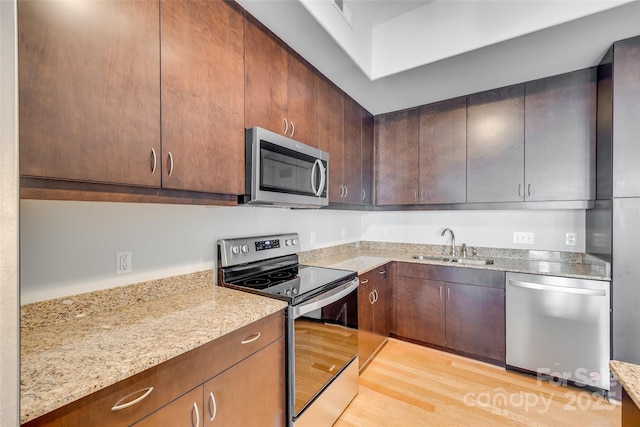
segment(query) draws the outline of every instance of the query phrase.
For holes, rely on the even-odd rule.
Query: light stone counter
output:
[[[21,424],[186,352],[285,308],[285,302],[213,285],[212,271],[197,273],[25,305],[21,311]]]
[[[490,265],[476,265],[452,263],[447,261],[419,260],[413,259],[412,255],[447,256],[450,247],[444,246],[376,242],[358,242],[305,252],[299,255],[301,264],[330,267],[356,271],[361,274],[392,261],[492,270],[596,280],[611,281],[610,264],[585,254],[561,252],[516,250],[489,248],[479,248],[477,257],[469,256],[469,258],[488,258],[495,261]]]
[[[640,408],[640,365],[614,360],[610,362],[611,371],[615,374],[622,386],[638,408]]]

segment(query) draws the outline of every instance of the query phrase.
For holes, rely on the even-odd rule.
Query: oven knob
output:
[[[290,246],[291,244],[291,240],[287,239],[286,241],[285,239],[285,246]]]
[[[286,293],[287,296],[291,296],[292,292],[291,289],[287,289],[285,293]]]
[[[290,242],[293,242],[290,244],[294,245],[297,245],[298,243],[299,242],[295,239],[294,239]]]
[[[238,246],[232,246],[231,250],[233,254],[239,254],[240,252],[240,247]]]
[[[248,253],[249,251],[249,246],[247,245],[242,245],[241,250],[244,253]]]
[[[293,288],[293,293],[295,296],[298,292],[298,289],[297,288]]]

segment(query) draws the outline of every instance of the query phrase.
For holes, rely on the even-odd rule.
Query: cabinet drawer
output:
[[[495,287],[504,289],[505,279],[505,273],[501,271],[472,268],[421,264],[401,262],[397,264],[397,275],[400,276],[448,282],[469,284],[473,285]]]
[[[50,425],[63,425],[50,422],[65,420],[72,415],[76,418],[89,421],[83,423],[94,427],[130,425],[205,382],[230,367],[284,336],[284,312],[280,311],[257,321],[179,356],[169,360],[81,399],[27,424],[31,426]],[[113,411],[114,406],[120,408]]]
[[[388,264],[375,268],[359,276],[360,281],[362,285],[369,283],[378,283],[385,280],[389,277],[389,264]]]

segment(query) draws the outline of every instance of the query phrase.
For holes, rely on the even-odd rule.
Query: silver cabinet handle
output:
[[[440,299],[442,299],[442,295],[443,287],[441,286],[440,285],[439,290]]]
[[[171,152],[168,153],[169,159],[169,169],[168,176],[171,176],[173,171],[174,163],[173,157]]]
[[[210,392],[210,393],[208,401],[209,417],[210,421],[214,421],[215,418],[217,413],[217,404],[213,392]]]
[[[260,339],[261,333],[259,332],[246,337],[243,341],[242,339],[241,344],[247,344],[256,341],[259,337]]]
[[[527,187],[528,198],[529,197],[531,197],[531,183],[529,183]]]
[[[416,189],[414,189],[414,201],[418,201],[418,190]]]
[[[361,280],[360,283],[362,284],[366,284],[370,281],[367,279],[363,279],[365,280]]]
[[[154,388],[152,387],[148,387],[133,392],[123,397],[117,401],[111,409],[112,411],[116,411],[124,409],[132,406],[140,402],[150,395]],[[131,401],[122,404],[122,402],[135,395],[145,390],[146,392],[137,398]]]
[[[366,197],[366,193],[364,189],[360,190],[362,191],[362,200],[364,201]]]
[[[419,201],[422,201],[424,197],[423,196],[424,189],[421,188],[420,191]]]
[[[447,288],[447,300],[450,300],[450,288]]]
[[[521,188],[522,184],[518,184],[517,193],[519,198],[520,197],[522,196],[521,193]]]
[[[286,135],[287,135],[288,131],[288,122],[286,118],[283,118],[284,124],[285,124],[285,128],[283,134]]]
[[[191,417],[192,427],[199,427],[200,423],[199,414],[199,412],[196,401],[195,403],[194,401],[193,406],[192,413]],[[195,410],[196,421],[194,425],[193,421],[193,414]]]
[[[379,271],[379,274],[382,275],[386,274],[386,270],[383,270]]]
[[[374,290],[375,297],[374,302],[377,302],[379,298],[379,294],[377,290]]]
[[[290,137],[293,138],[295,131],[295,127],[293,122],[291,122],[291,130],[292,128],[291,132]]]
[[[343,198],[345,197],[345,189],[344,185],[340,185],[341,193],[340,197]]]
[[[371,291],[368,298],[371,305],[374,304],[373,297],[374,299],[373,291]]]
[[[156,169],[157,159],[155,150],[152,146],[151,150],[152,154],[151,169],[151,173],[154,174]]]
[[[575,294],[591,296],[606,296],[606,290],[591,289],[577,288],[555,285],[548,285],[536,283],[522,282],[521,281],[509,280],[509,285],[516,287],[533,290],[548,291],[571,294]]]
[[[346,186],[344,186],[345,190],[345,194],[344,197],[346,198],[348,194],[348,187]]]

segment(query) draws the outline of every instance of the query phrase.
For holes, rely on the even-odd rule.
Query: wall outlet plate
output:
[[[532,232],[513,232],[513,243],[517,244],[530,245],[534,244],[534,233]]]
[[[382,238],[386,238],[387,236],[387,228],[383,227],[381,229],[381,236]]]
[[[116,251],[116,275],[128,274],[132,272],[132,251]]]
[[[572,232],[568,232],[567,234],[566,232],[566,237],[565,242],[567,246],[576,246],[577,244],[577,233]]]
[[[310,244],[312,245],[316,244],[316,240],[317,240],[316,236],[316,232],[311,232],[310,235]]]

